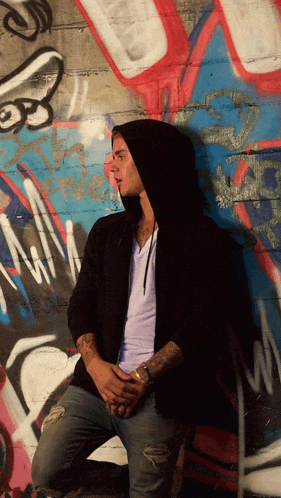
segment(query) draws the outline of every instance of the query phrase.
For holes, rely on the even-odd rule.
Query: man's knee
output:
[[[65,412],[65,408],[61,406],[54,406],[51,410],[49,414],[44,420],[41,428],[42,432],[33,460],[32,465],[32,478],[35,489],[52,489],[57,479],[57,475],[60,470],[59,468],[61,462],[57,462],[55,456],[58,442],[58,438],[48,437],[42,431],[46,431],[50,435],[49,431],[47,429],[58,421],[62,417]],[[60,492],[51,494],[49,492],[48,495],[57,498],[61,495]]]
[[[168,464],[170,459],[171,453],[167,446],[164,444],[157,444],[155,445],[150,445],[145,448],[143,452],[143,454],[146,458],[147,460],[151,462],[151,463],[154,468],[159,465],[164,464]]]
[[[44,458],[40,459],[36,458],[36,453],[32,463],[31,475],[34,489],[44,492],[43,489],[52,489],[55,485],[57,478],[58,469],[50,467],[44,462]],[[48,493],[49,496],[59,497],[61,493],[57,491],[56,495]]]
[[[48,427],[53,424],[57,422],[65,413],[65,407],[64,407],[60,405],[56,405],[51,408],[50,413],[46,416],[44,420],[41,428],[41,432]]]
[[[55,490],[51,488],[43,487],[33,484],[33,490],[39,492],[40,492],[52,498],[60,498],[64,495],[63,494],[61,491]]]

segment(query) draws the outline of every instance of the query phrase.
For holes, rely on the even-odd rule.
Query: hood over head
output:
[[[129,122],[114,127],[112,132],[119,132],[127,144],[151,204],[157,221],[160,227],[162,222],[189,216],[203,210],[202,193],[198,185],[198,176],[195,167],[195,153],[190,139],[181,133],[173,126],[165,122],[149,119],[143,119]],[[124,207],[131,214],[135,220],[140,218],[141,213],[139,197],[121,196]]]

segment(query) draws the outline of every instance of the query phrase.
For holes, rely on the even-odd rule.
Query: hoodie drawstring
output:
[[[143,284],[144,294],[145,296],[146,284],[147,276],[149,263],[151,254],[153,241],[155,228],[156,222],[155,218],[154,217],[154,221],[152,233],[150,245],[147,259],[145,271],[144,280]]]

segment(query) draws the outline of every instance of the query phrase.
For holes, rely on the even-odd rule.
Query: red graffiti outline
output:
[[[77,121],[68,121],[58,120],[54,120],[52,124],[53,127],[58,128],[78,128],[80,127],[80,123]]]
[[[4,385],[6,381],[6,373],[4,368],[0,365],[0,392],[4,386]]]
[[[259,263],[262,269],[274,283],[276,280],[276,270],[281,274],[281,273],[274,263],[263,244],[258,240],[254,247],[254,252]],[[248,154],[253,150],[253,146],[257,146],[257,150],[262,150],[272,148],[281,148],[281,139],[273,139],[271,140],[266,140],[257,142],[253,142],[247,145],[245,150]],[[233,209],[236,213],[247,229],[251,229],[253,226],[249,216],[244,202],[238,202],[233,205]],[[244,178],[247,173],[249,166],[245,160],[240,160],[234,173],[233,180],[234,185],[240,188]]]
[[[169,109],[173,120],[175,113],[191,99],[206,50],[217,26],[221,25],[224,35],[229,56],[239,76],[245,81],[254,83],[260,91],[267,93],[281,92],[281,85],[280,80],[281,70],[265,73],[252,74],[246,71],[243,67],[233,42],[228,24],[221,5],[220,0],[214,0],[214,8],[202,28],[188,61],[182,59],[187,59],[189,51],[189,43],[183,25],[172,0],[153,0],[166,33],[168,44],[168,49],[165,56],[150,68],[146,69],[139,75],[132,78],[125,78],[121,73],[108,52],[80,0],[74,0],[80,12],[85,19],[101,51],[117,77],[124,86],[129,86],[144,97],[146,113],[152,118],[161,119],[163,111],[161,97],[165,89],[168,89]],[[281,16],[281,6],[278,0],[273,0],[273,2]],[[182,82],[180,84],[180,74],[187,63],[187,68]]]
[[[7,184],[19,199],[22,204],[25,208],[31,214],[32,214],[32,210],[29,202],[25,195],[21,192],[21,191],[12,181],[5,172],[1,169],[0,170],[0,176]],[[17,276],[19,275],[18,271],[14,268],[5,266],[5,269],[9,274]],[[4,212],[4,210],[0,210],[0,213]]]
[[[184,106],[190,100],[195,87],[198,75],[201,68],[202,61],[214,32],[218,25],[220,20],[218,13],[214,10],[206,21],[194,46],[192,53],[188,62],[188,66],[183,80],[181,86],[181,91],[180,96],[181,98],[180,107]]]
[[[179,109],[179,80],[182,69],[185,65],[189,50],[189,44],[184,27],[172,0],[153,0],[166,35],[168,44],[168,48],[166,54],[154,65],[146,69],[140,74],[131,78],[125,78],[119,70],[100,37],[80,0],[74,0],[80,12],[86,21],[102,53],[120,82],[125,86],[130,86],[138,93],[142,95],[145,99],[146,112],[156,119],[161,119],[162,110],[161,97],[165,89],[169,89],[169,108],[175,111]]]
[[[11,267],[6,267],[5,265],[5,270],[10,274],[12,275],[19,276],[19,274],[17,270],[16,269]]]
[[[65,245],[66,245],[67,240],[66,233],[65,229],[54,207],[46,194],[43,190],[40,184],[36,178],[26,165],[20,162],[18,164],[21,166],[28,175],[35,185],[39,192],[48,209],[48,211],[53,220],[54,223],[58,230]],[[18,169],[18,172],[23,179],[25,179],[25,177]]]
[[[19,199],[22,204],[26,210],[32,214],[32,210],[29,202],[25,195],[20,191],[20,190],[12,181],[2,169],[0,169],[0,176],[7,184],[10,188],[15,194]]]
[[[217,10],[220,17],[220,23],[221,23],[229,54],[232,62],[237,72],[242,79],[249,82],[254,83],[261,92],[268,93],[280,93],[281,89],[281,69],[276,70],[271,72],[263,73],[249,73],[243,66],[238,53],[233,42],[230,30],[223,9],[221,5],[220,0],[214,0],[215,5]],[[275,4],[276,8],[281,16],[281,9],[280,0],[273,0],[273,4]]]
[[[4,425],[0,420],[0,433],[3,437],[6,444],[6,448],[8,456],[8,461],[9,465],[6,476],[2,477],[0,472],[0,494],[5,491],[6,488],[9,483],[14,470],[14,454],[12,441],[10,435],[8,431]]]

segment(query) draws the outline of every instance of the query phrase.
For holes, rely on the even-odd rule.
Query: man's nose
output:
[[[113,157],[112,162],[109,169],[111,171],[109,172],[114,172],[118,170],[118,168],[115,161],[115,157],[114,159]]]

